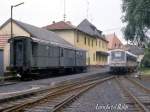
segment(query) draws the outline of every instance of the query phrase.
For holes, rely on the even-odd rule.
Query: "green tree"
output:
[[[147,46],[147,48],[145,48],[145,53],[144,57],[142,61],[142,65],[145,67],[150,67],[150,42]]]
[[[147,42],[147,41],[149,38],[147,34],[147,33],[150,28],[150,0],[122,0],[123,2],[122,7],[123,15],[122,20],[125,24],[126,22],[126,26],[123,30],[125,38],[125,39],[137,44],[139,45],[137,46],[142,46],[143,44],[143,43]]]

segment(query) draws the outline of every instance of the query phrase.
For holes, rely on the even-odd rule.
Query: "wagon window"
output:
[[[65,56],[64,55],[64,51],[65,50],[61,49],[61,57]]]
[[[54,57],[58,57],[59,55],[59,48],[58,47],[54,47],[53,51],[54,49],[53,54]]]
[[[37,55],[37,43],[32,43],[32,55],[35,56]]]
[[[53,52],[54,54],[54,47],[51,46],[49,49],[49,56],[52,57],[54,56]]]

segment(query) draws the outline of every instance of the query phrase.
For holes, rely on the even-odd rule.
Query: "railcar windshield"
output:
[[[114,61],[125,61],[125,52],[121,51],[112,51],[111,54],[111,60]]]

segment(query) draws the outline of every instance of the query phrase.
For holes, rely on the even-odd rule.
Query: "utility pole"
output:
[[[13,6],[11,6],[11,39],[13,36],[13,27],[12,23],[13,19],[12,20],[13,16],[12,18],[13,15],[12,14]]]
[[[63,16],[65,22],[66,20],[66,0],[64,0],[64,18]]]
[[[89,16],[89,2],[90,1],[86,0],[87,7],[86,12],[86,17],[88,20]]]
[[[16,7],[21,5],[25,3],[23,2],[15,5],[11,5],[11,38],[13,38],[13,7]]]

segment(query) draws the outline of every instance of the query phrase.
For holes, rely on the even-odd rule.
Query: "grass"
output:
[[[150,68],[141,68],[141,72],[145,75],[150,75]]]
[[[4,77],[0,77],[0,82],[4,80]]]

